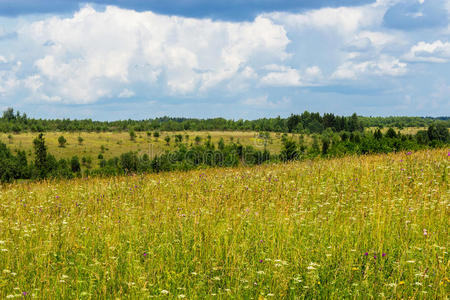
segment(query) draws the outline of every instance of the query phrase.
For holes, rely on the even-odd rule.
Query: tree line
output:
[[[426,127],[438,121],[448,128],[450,127],[450,119],[445,117],[439,119],[414,117],[362,117],[355,114],[351,116],[337,116],[331,113],[319,114],[306,111],[300,114],[293,114],[287,118],[263,118],[255,120],[229,120],[222,118],[203,119],[187,118],[176,118],[166,117],[142,120],[95,121],[88,119],[81,120],[61,119],[39,119],[29,118],[25,113],[15,112],[13,108],[7,108],[0,119],[0,132],[8,133],[33,132],[67,131],[71,132],[82,131],[90,132],[119,131],[183,131],[187,130],[192,131],[216,130],[225,131],[257,131],[311,133],[321,133],[329,128],[335,132],[346,131],[361,131],[366,127]]]
[[[385,153],[397,151],[409,151],[448,146],[450,142],[450,136],[449,129],[440,123],[431,125],[427,130],[418,131],[415,135],[401,133],[390,127],[384,135],[379,128],[371,132],[351,131],[334,132],[330,127],[319,134],[312,134],[312,143],[305,143],[305,136],[301,133],[296,139],[291,135],[283,134],[282,139],[283,146],[280,154],[272,154],[266,148],[266,142],[261,150],[251,146],[244,146],[239,143],[231,142],[226,144],[222,138],[216,145],[208,138],[203,144],[197,143],[189,145],[180,142],[174,150],[151,157],[147,154],[140,155],[135,152],[129,152],[107,160],[99,154],[97,168],[92,168],[91,161],[84,158],[80,161],[76,155],[69,159],[57,159],[47,151],[44,134],[40,133],[33,141],[34,151],[34,161],[28,162],[24,151],[18,151],[15,155],[5,144],[0,142],[0,182],[7,182],[20,179],[71,178],[85,176],[110,176],[134,173],[156,173],[164,171],[187,170],[209,167],[230,167],[242,165],[256,165],[270,162],[274,163],[295,160],[313,159],[317,157],[336,157],[351,154],[358,154]],[[267,138],[262,134],[261,139]]]

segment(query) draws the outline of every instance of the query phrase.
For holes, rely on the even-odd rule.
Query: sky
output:
[[[450,0],[215,0],[96,0],[89,2],[70,0],[39,1],[33,0],[0,0],[0,110],[10,107],[37,118],[89,118],[97,120],[144,119],[164,116],[206,118],[248,119],[282,116],[308,111],[344,115],[358,114],[368,116],[450,116]]]

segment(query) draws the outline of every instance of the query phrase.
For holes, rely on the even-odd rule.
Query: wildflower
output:
[[[426,236],[428,235],[427,229],[423,229],[423,235]]]
[[[148,255],[145,251],[143,254],[144,258],[145,257]]]
[[[354,271],[358,270],[358,268],[354,267],[351,269]]]
[[[169,291],[165,290],[163,290],[162,289],[161,294],[169,294]]]
[[[406,283],[404,281],[400,281],[398,285],[404,285]]]
[[[259,263],[262,263],[264,261],[261,259],[260,258]]]
[[[382,257],[385,257],[386,255],[386,253],[382,253]]]
[[[367,256],[368,256],[368,252],[365,252],[364,255]]]
[[[377,259],[377,257],[378,256],[374,255],[374,259]]]
[[[407,155],[411,155],[413,153],[410,151],[405,154]]]
[[[27,294],[26,290],[25,292],[24,290],[22,293],[23,296],[26,296]]]

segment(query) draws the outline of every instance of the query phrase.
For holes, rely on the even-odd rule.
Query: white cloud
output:
[[[133,91],[132,91],[128,89],[125,89],[121,91],[118,96],[120,98],[130,98],[136,95],[135,94]]]
[[[323,77],[321,69],[317,66],[312,66],[307,68],[302,72],[298,70],[288,66],[272,64],[271,65],[267,65],[262,68],[264,70],[269,71],[266,75],[262,77],[260,81],[262,85],[280,87],[293,87],[313,85],[319,80]]]
[[[370,5],[350,7],[324,8],[310,11],[300,14],[281,12],[267,14],[268,17],[280,23],[285,25],[289,28],[298,31],[320,30],[326,32],[335,32],[350,39],[352,34],[358,31],[380,25],[384,14],[388,6],[387,4],[376,3]]]
[[[240,74],[245,78],[251,79],[255,77],[252,66],[253,61],[265,63],[277,63],[289,57],[286,48],[289,40],[283,27],[264,17],[258,17],[252,22],[235,23],[159,15],[149,12],[138,12],[110,6],[103,12],[97,11],[90,6],[86,6],[69,18],[53,17],[24,26],[20,31],[21,37],[29,40],[45,54],[35,60],[35,65],[41,77],[42,92],[50,97],[57,96],[69,103],[89,103],[105,97],[120,97],[129,84],[135,82],[143,82],[151,87],[163,89],[165,94],[176,95],[193,94],[206,91]]]
[[[331,77],[335,79],[351,79],[353,80],[360,79],[360,77],[369,75],[386,76],[384,75],[393,76],[397,76],[404,75],[407,71],[407,64],[399,61],[398,59],[387,56],[382,56],[377,60],[372,60],[360,62],[348,61],[338,67]]]
[[[246,99],[241,103],[247,106],[251,106],[257,108],[263,108],[267,109],[284,107],[288,106],[291,102],[289,98],[284,98],[278,101],[271,101],[269,100],[267,95],[264,96],[263,96],[252,98],[250,98]]]
[[[20,80],[17,75],[22,65],[21,61],[11,61],[2,56],[0,59],[0,64],[4,64],[0,68],[0,97],[4,97],[8,96],[9,97],[13,95],[15,91],[17,91],[20,86]]]
[[[317,66],[311,66],[313,67],[308,67],[305,71],[306,77],[310,80],[316,79],[320,79],[322,77],[322,73],[321,69]]]
[[[274,72],[270,72],[261,79],[261,84],[269,86],[280,86],[278,87],[287,86],[298,86],[302,85],[300,75],[298,71],[290,67],[270,65],[266,67],[270,69]]]
[[[410,51],[405,55],[405,59],[412,61],[427,62],[444,63],[450,61],[450,42],[442,42],[440,39],[432,43],[427,43],[422,41],[415,45],[411,47]]]

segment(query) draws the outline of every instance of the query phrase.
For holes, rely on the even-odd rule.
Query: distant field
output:
[[[201,171],[164,173],[138,176],[65,180],[10,184],[0,187],[0,298],[31,297],[42,299],[115,299],[160,297],[196,299],[231,298],[253,299],[308,298],[316,299],[357,298],[447,299],[449,292],[449,254],[450,202],[448,150],[426,151],[298,162],[249,168],[211,169]],[[86,143],[113,145],[119,135],[100,134],[86,134]],[[125,145],[132,145],[122,134]],[[75,144],[75,134],[68,142]]]
[[[397,131],[399,131],[403,134],[409,134],[413,135],[417,133],[418,131],[423,130],[427,130],[427,127],[405,127],[401,129],[395,128],[393,128]],[[385,127],[381,129],[381,132],[384,134],[388,131],[389,127]],[[365,130],[372,131],[378,129],[377,127],[370,127]]]
[[[136,132],[137,137],[135,141],[131,141],[128,132],[75,133],[63,132],[49,132],[44,135],[49,152],[59,158],[68,158],[78,154],[79,157],[86,156],[90,156],[95,159],[101,151],[102,144],[106,149],[103,154],[106,159],[117,156],[128,151],[137,151],[142,154],[146,153],[151,156],[171,149],[177,146],[174,136],[180,134],[184,137],[182,143],[195,144],[195,137],[200,136],[202,145],[206,140],[209,134],[213,143],[217,144],[222,137],[225,143],[235,142],[239,142],[244,145],[251,145],[257,148],[264,149],[264,141],[258,137],[258,133],[254,132],[231,132],[227,131],[223,132],[218,131],[204,132],[192,132],[184,131],[182,132],[161,132],[159,138],[148,137],[146,132]],[[10,149],[26,150],[30,158],[34,158],[33,147],[33,139],[39,134],[35,133],[29,133],[11,134],[12,140],[8,139],[8,134],[0,134],[0,140],[7,145]],[[270,139],[267,143],[267,149],[272,152],[277,153],[281,151],[281,134],[271,133]],[[62,135],[66,138],[68,144],[63,148],[59,147],[58,137]],[[171,139],[169,146],[164,139],[168,135]],[[77,142],[80,135],[84,140],[81,145]]]
[[[183,136],[183,143],[190,145],[195,143],[195,136],[201,137],[201,143],[205,142],[209,134],[213,143],[217,144],[222,137],[226,143],[235,142],[239,142],[244,145],[250,145],[258,149],[264,149],[264,140],[258,137],[258,132],[252,132],[219,131],[199,132],[183,131],[181,132],[160,132],[160,138],[148,137],[146,132],[136,132],[137,137],[135,141],[131,141],[128,132],[108,132],[92,133],[84,132],[80,133],[66,132],[49,132],[44,134],[49,153],[53,154],[57,158],[69,158],[75,155],[80,157],[85,156],[89,156],[95,160],[100,152],[106,159],[117,156],[128,151],[136,151],[142,154],[147,153],[151,158],[155,155],[174,148],[176,145],[174,136],[179,134]],[[1,132],[0,140],[13,150],[25,150],[31,160],[34,156],[33,149],[33,140],[38,134],[34,133],[6,134]],[[272,153],[280,153],[282,146],[281,137],[282,133],[269,133],[270,137],[266,145],[267,149]],[[425,128],[406,128],[399,131],[403,133],[415,134],[419,130]],[[58,146],[58,137],[62,135],[67,141],[66,147],[62,148]],[[311,143],[311,137],[305,135],[305,143]],[[83,138],[84,142],[80,145],[77,140],[80,135]],[[288,135],[298,141],[298,134],[290,134]],[[164,140],[168,135],[171,139],[169,146]],[[103,145],[105,149],[103,153],[100,151]],[[385,128],[381,131],[386,132],[388,128]],[[12,139],[7,138],[10,134]]]

